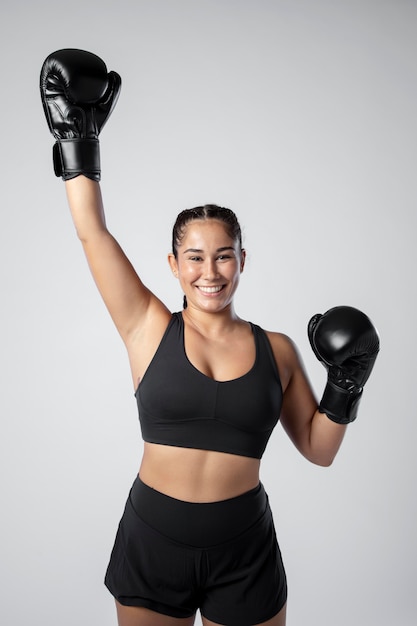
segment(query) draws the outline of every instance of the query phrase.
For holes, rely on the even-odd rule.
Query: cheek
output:
[[[180,282],[183,281],[189,281],[196,277],[198,273],[196,267],[191,265],[184,264],[178,266],[178,276],[180,280]]]
[[[234,267],[230,269],[230,275],[234,277],[236,279],[234,280],[239,280],[243,267],[242,269],[241,265],[239,261]]]

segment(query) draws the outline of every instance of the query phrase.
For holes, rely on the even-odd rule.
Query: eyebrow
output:
[[[195,253],[201,253],[205,252],[201,249],[189,248],[182,253],[184,254],[192,252]],[[228,250],[233,250],[234,252],[235,248],[232,246],[224,246],[226,247],[221,247],[217,249],[216,253],[222,252]]]

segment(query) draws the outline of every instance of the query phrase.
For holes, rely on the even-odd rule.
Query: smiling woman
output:
[[[55,138],[54,155],[55,172],[64,179],[73,221],[98,289],[127,348],[145,447],[139,474],[135,477],[117,533],[105,580],[116,601],[119,626],[191,626],[199,609],[205,626],[224,624],[231,626],[284,626],[287,594],[286,577],[267,495],[259,476],[261,458],[278,419],[299,451],[313,463],[330,466],[342,441],[347,424],[355,419],[361,394],[378,352],[378,336],[369,319],[357,310],[342,306],[312,318],[308,327],[312,349],[328,370],[328,382],[319,408],[294,343],[280,332],[268,332],[236,315],[234,297],[246,259],[238,221],[233,211],[210,204],[181,212],[176,221],[169,263],[185,295],[187,305],[182,312],[172,312],[143,283],[106,225],[100,187],[99,133],[114,108],[120,89],[121,79],[93,54],[77,50],[61,50],[47,57],[41,72],[41,94],[49,127]]]
[[[231,302],[239,281],[239,275],[243,271],[245,260],[245,251],[242,247],[241,230],[236,216],[231,210],[213,205],[207,205],[183,211],[178,216],[173,229],[173,247],[169,260],[174,275],[178,277],[184,293],[184,309],[188,304],[188,297],[192,303],[194,297],[201,296],[203,302],[207,305],[213,306]]]

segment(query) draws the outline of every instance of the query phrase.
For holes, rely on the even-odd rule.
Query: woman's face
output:
[[[244,268],[245,252],[241,251],[239,242],[229,236],[222,222],[216,219],[192,220],[187,226],[181,243],[177,250],[177,259],[173,254],[169,254],[169,260],[173,273],[178,277],[183,291],[187,298],[188,306],[209,312],[219,311],[230,305],[239,282],[240,275]]]

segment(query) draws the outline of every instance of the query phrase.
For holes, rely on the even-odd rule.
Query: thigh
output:
[[[279,612],[278,614],[269,620],[258,625],[259,626],[286,626],[286,604]],[[203,626],[222,626],[218,624],[207,619],[202,617]]]
[[[196,588],[196,567],[200,558],[200,553],[174,542],[146,524],[137,514],[128,500],[118,531],[104,582],[120,606],[124,607],[117,612],[122,614],[127,625],[131,616],[145,614],[143,609],[181,620],[190,620],[195,614],[198,607],[198,588]],[[188,624],[193,622],[173,621],[172,623]],[[142,612],[132,610],[141,608]],[[134,616],[132,624],[136,624]],[[171,622],[156,622],[155,624]]]
[[[193,626],[195,620],[195,616],[188,618],[176,618],[161,614],[143,607],[131,606],[125,606],[116,601],[116,606],[118,622],[118,626]]]
[[[234,541],[208,551],[208,574],[201,603],[201,613],[210,623],[232,626],[251,626],[255,624],[284,624],[281,617],[279,622],[277,616],[285,605],[287,597],[287,588],[285,571],[276,537],[271,511],[269,506],[258,523]],[[275,621],[267,621],[274,617]]]

